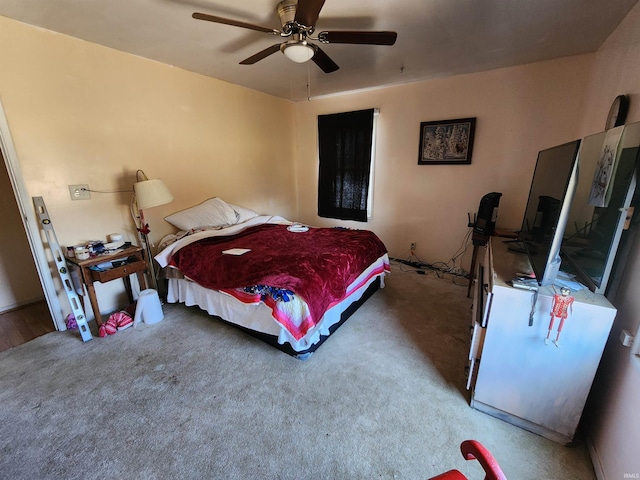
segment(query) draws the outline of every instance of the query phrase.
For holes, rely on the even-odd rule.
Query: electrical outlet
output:
[[[87,200],[91,199],[91,196],[88,184],[79,184],[77,185],[70,185],[68,186],[70,194],[71,200]]]
[[[411,251],[415,251],[416,249],[416,242],[411,242],[410,245],[410,249]]]

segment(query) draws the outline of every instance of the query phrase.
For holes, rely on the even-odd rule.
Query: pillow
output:
[[[179,229],[186,231],[202,227],[211,227],[231,225],[237,223],[236,212],[229,205],[219,198],[215,197],[205,201],[198,205],[177,212],[165,217],[165,220]]]
[[[242,223],[252,218],[259,216],[259,214],[251,209],[239,206],[232,204],[228,204],[236,213],[237,223]]]

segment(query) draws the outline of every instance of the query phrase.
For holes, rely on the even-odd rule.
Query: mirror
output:
[[[636,186],[636,177],[640,146],[640,122],[623,127],[618,147],[613,156],[613,170],[603,169],[603,148],[608,141],[607,132],[603,132],[583,138],[578,158],[579,178],[576,191],[571,207],[562,245],[563,261],[563,269],[576,274],[580,282],[585,284],[594,292],[604,294],[623,230],[629,208]],[[594,196],[594,183],[603,184],[603,176],[609,183],[609,187],[600,192],[600,204]]]

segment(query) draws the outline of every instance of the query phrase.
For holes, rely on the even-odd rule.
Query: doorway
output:
[[[0,149],[0,215],[3,220],[3,227],[0,231],[0,281],[2,285],[0,289],[0,351],[25,343],[39,336],[56,330],[55,324],[51,316],[22,221],[5,160]]]
[[[9,234],[9,242],[5,245],[0,245],[0,281],[3,286],[0,290],[0,306],[9,311],[30,303],[44,300],[49,312],[49,317],[55,330],[66,330],[64,318],[48,259],[40,235],[40,230],[32,200],[25,187],[20,167],[2,102],[0,99],[0,178],[5,183],[1,189],[0,201],[4,201],[5,208],[7,215],[12,215],[15,223]],[[31,282],[31,287],[26,287],[22,282]],[[33,272],[35,267],[37,282],[34,281]],[[13,263],[20,257],[23,263]],[[33,283],[40,284],[38,289]]]

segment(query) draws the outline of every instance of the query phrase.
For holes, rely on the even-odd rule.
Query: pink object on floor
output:
[[[133,319],[128,313],[124,311],[119,312],[115,313],[110,317],[114,317],[118,331],[123,330],[133,325]]]
[[[99,336],[104,337],[108,335],[113,335],[118,331],[123,330],[133,325],[133,319],[128,313],[124,311],[120,311],[110,315],[109,319],[99,327]]]
[[[79,328],[78,327],[77,322],[74,314],[70,312],[65,319],[66,328],[70,330]]]
[[[110,316],[106,323],[104,324],[106,333],[109,335],[114,335],[117,331],[117,327],[115,319],[113,319],[113,316]]]

